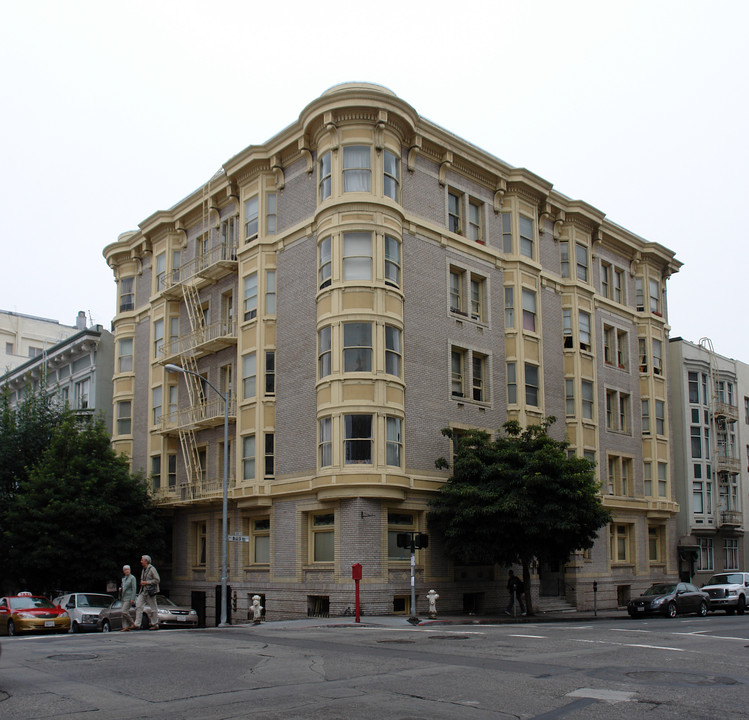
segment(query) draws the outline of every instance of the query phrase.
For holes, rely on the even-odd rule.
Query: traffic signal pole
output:
[[[423,549],[428,547],[428,535],[417,531],[408,531],[397,534],[396,541],[397,547],[410,549],[411,563],[411,614],[409,618],[409,622],[415,623],[419,621],[416,615],[415,582],[415,549]]]

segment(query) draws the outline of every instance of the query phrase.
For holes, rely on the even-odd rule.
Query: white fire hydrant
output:
[[[437,617],[436,602],[440,596],[434,589],[430,589],[426,596],[429,603],[429,616],[432,620]]]
[[[263,606],[260,605],[260,601],[261,599],[259,595],[254,595],[252,598],[252,605],[253,621],[255,625],[261,623]]]

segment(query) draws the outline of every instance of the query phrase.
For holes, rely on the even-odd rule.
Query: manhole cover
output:
[[[629,678],[633,680],[646,683],[670,685],[706,686],[727,685],[737,685],[741,683],[737,680],[726,676],[715,676],[695,673],[683,672],[661,671],[632,671],[624,674]]]
[[[56,655],[48,656],[48,659],[52,660],[61,661],[73,661],[90,660],[97,659],[99,656],[95,654],[80,654],[68,653],[66,654],[60,654]]]

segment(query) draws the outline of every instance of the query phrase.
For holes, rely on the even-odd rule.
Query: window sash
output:
[[[344,443],[344,458],[345,464],[372,464],[372,415],[344,415],[345,438]]]
[[[344,323],[344,372],[371,372],[372,368],[372,323]]]
[[[371,186],[371,151],[369,146],[357,146],[353,145],[344,147],[343,158],[343,166],[344,192],[370,192]]]
[[[343,281],[370,281],[372,277],[372,234],[365,232],[352,232],[343,234]]]

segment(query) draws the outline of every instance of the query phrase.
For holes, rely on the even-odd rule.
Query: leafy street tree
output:
[[[63,410],[51,430],[47,444],[27,473],[19,473],[13,481],[13,491],[6,507],[2,528],[6,557],[5,580],[18,584],[18,588],[47,593],[69,589],[101,590],[105,581],[119,577],[122,564],[135,562],[145,551],[157,557],[164,552],[164,529],[142,477],[131,473],[126,459],[113,451],[105,424],[99,419],[82,419],[69,410]],[[23,437],[17,440],[23,446]]]
[[[573,552],[592,547],[599,529],[611,521],[610,513],[602,505],[593,463],[586,459],[567,456],[568,443],[553,439],[547,431],[556,418],[548,417],[542,424],[528,426],[525,430],[515,421],[505,422],[502,433],[491,439],[488,433],[478,430],[456,432],[445,428],[442,433],[453,440],[454,456],[452,475],[432,502],[429,517],[431,528],[443,534],[446,554],[457,561],[522,565],[528,601],[528,613],[533,614],[530,599],[530,568],[532,563],[565,563]],[[441,457],[436,464],[440,469],[450,467],[445,459]]]

